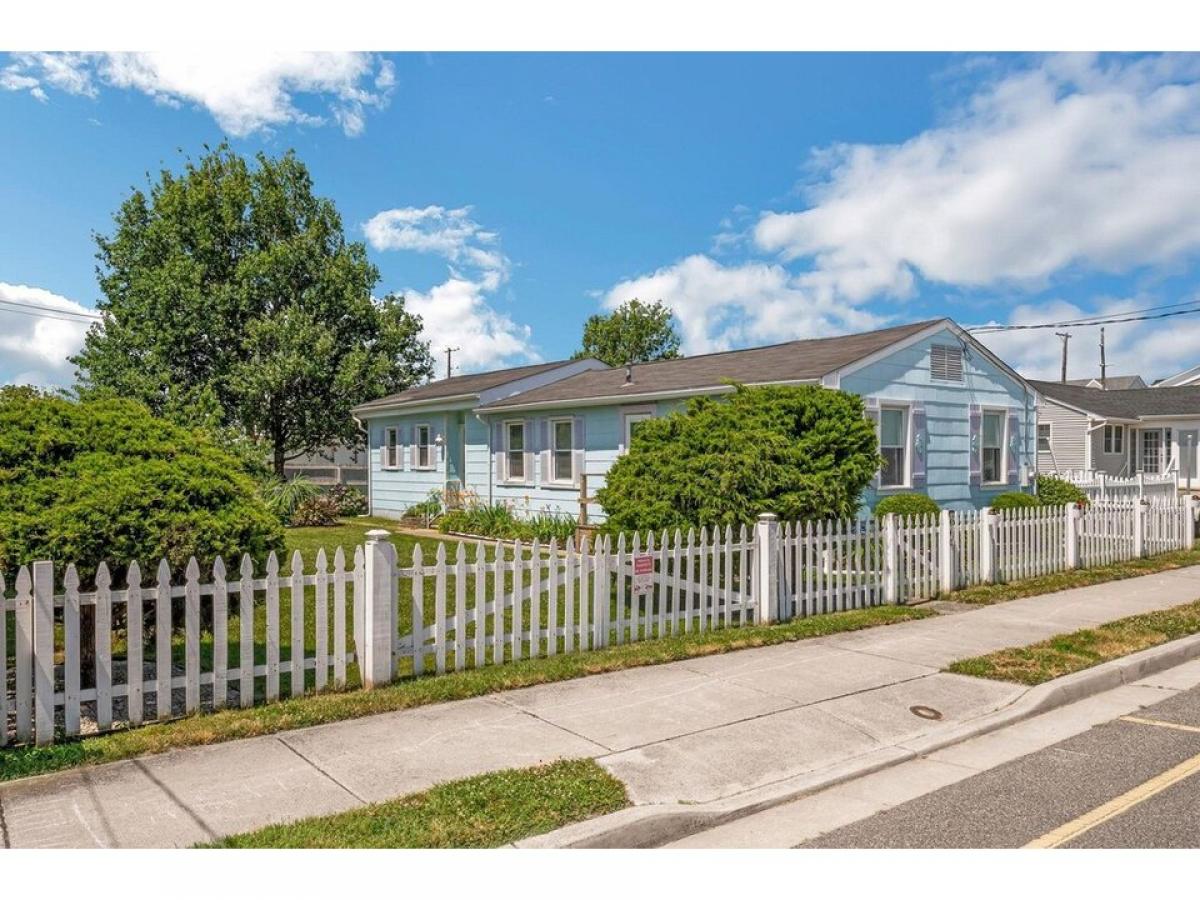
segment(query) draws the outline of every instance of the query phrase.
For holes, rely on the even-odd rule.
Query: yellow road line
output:
[[[1051,848],[1060,846],[1113,818],[1185,779],[1200,772],[1200,753],[1093,810],[1026,844],[1026,848]]]
[[[1200,727],[1164,721],[1146,719],[1134,716],[1122,716],[1119,720],[1137,724],[1149,725],[1188,732],[1200,733]]]

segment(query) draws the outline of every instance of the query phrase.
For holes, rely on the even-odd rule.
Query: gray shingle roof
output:
[[[379,408],[389,408],[400,404],[462,396],[474,396],[483,391],[517,380],[570,364],[574,360],[561,360],[481,373],[456,376],[431,382],[402,392],[364,403],[356,407],[354,412],[367,411]]]
[[[1137,419],[1144,416],[1189,415],[1200,416],[1200,386],[1158,387],[1119,390],[1091,388],[1051,381],[1031,380],[1030,385],[1043,396],[1102,417],[1129,419]]]
[[[1143,388],[1148,386],[1140,375],[1126,375],[1110,376],[1106,377],[1107,390],[1119,390]],[[1078,379],[1068,379],[1066,384],[1076,386],[1089,386],[1093,381],[1100,382],[1098,377]]]
[[[770,346],[723,352],[633,365],[633,383],[626,384],[626,371],[624,367],[584,372],[545,386],[487,404],[484,409],[493,410],[537,404],[562,403],[611,397],[630,398],[722,386],[729,381],[751,384],[813,380],[881,350],[942,320],[933,319],[875,331],[835,337],[794,341]]]

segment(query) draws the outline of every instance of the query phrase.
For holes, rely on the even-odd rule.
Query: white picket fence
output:
[[[194,559],[178,584],[164,560],[148,585],[135,562],[118,590],[102,564],[85,591],[74,566],[66,566],[57,585],[54,563],[38,562],[17,572],[13,596],[0,584],[0,740],[38,743],[232,705],[247,706],[361,681],[368,689],[406,675],[448,672],[605,647],[676,634],[762,623],[885,604],[918,602],[970,585],[1013,580],[1193,546],[1197,504],[1190,499],[1171,503],[1119,502],[1077,507],[950,512],[932,516],[780,524],[768,514],[751,529],[711,529],[582,543],[440,543],[432,561],[416,546],[410,563],[401,565],[385,531],[370,532],[349,566],[340,548],[329,566],[322,550],[310,572],[296,553],[286,575],[272,554],[261,577],[245,556],[235,580],[217,559],[206,581]],[[83,666],[84,619],[94,619],[93,665]]]
[[[1178,494],[1179,485],[1176,473],[1152,474],[1139,473],[1129,477],[1115,477],[1101,471],[1088,471],[1072,470],[1054,474],[1058,477],[1070,482],[1082,490],[1090,501],[1116,501],[1137,499],[1174,500]]]

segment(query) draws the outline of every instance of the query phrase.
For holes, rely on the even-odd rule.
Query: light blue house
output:
[[[369,495],[372,514],[397,517],[436,490],[486,503],[504,503],[523,515],[546,512],[577,516],[583,475],[589,496],[602,486],[606,471],[625,449],[638,422],[680,410],[690,396],[727,394],[733,382],[747,385],[816,384],[861,395],[876,426],[885,465],[863,498],[864,511],[889,492],[925,492],[945,508],[979,508],[1000,492],[1028,487],[1033,477],[1037,395],[1024,379],[951,320],[938,319],[853,335],[800,341],[612,369],[595,360],[565,361],[444,379],[360,406],[354,412],[369,434]],[[590,521],[602,521],[603,511],[593,503],[587,508]]]

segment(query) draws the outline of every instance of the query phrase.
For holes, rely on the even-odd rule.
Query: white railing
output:
[[[1134,499],[1173,499],[1177,496],[1179,487],[1177,473],[1173,471],[1157,474],[1140,473],[1131,477],[1116,477],[1100,471],[1085,471],[1073,470],[1060,473],[1050,473],[1077,486],[1092,501],[1100,501]]]
[[[751,529],[710,529],[575,543],[440,543],[431,561],[418,544],[409,563],[401,564],[386,531],[371,531],[348,567],[340,548],[330,568],[320,551],[310,572],[296,553],[285,575],[272,554],[261,578],[246,557],[235,579],[218,560],[205,581],[194,559],[178,584],[164,560],[149,585],[133,563],[118,590],[102,565],[85,591],[73,565],[58,574],[50,561],[19,569],[12,597],[0,585],[0,743],[53,740],[233,705],[244,706],[360,682],[369,689],[403,676],[457,671],[717,628],[730,628],[886,604],[918,602],[972,585],[1015,580],[1193,546],[1197,503],[1190,498],[1167,502],[1121,501],[1077,507],[942,512],[938,515],[780,524],[768,514]]]

